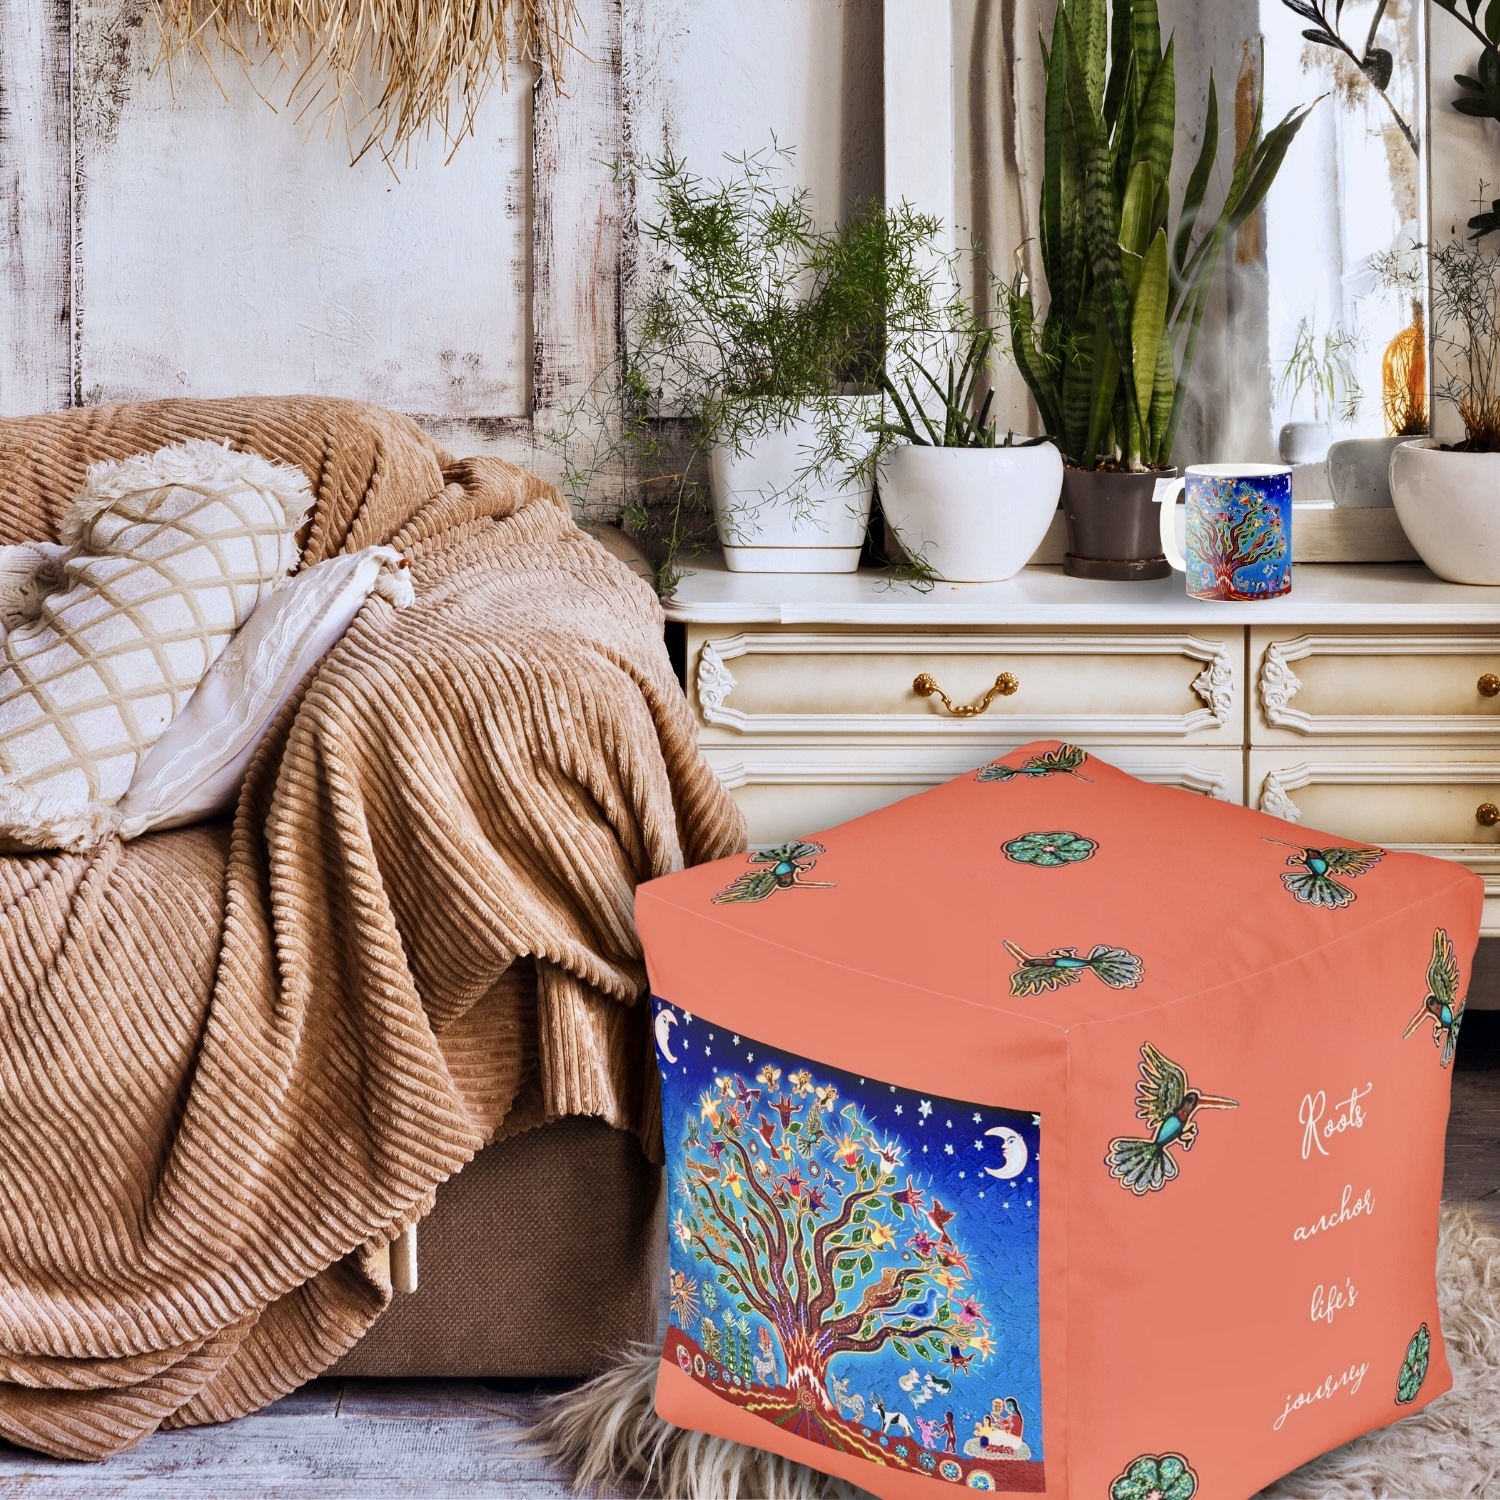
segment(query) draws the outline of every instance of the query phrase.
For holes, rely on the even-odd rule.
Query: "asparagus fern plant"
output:
[[[1039,407],[1044,426],[1070,463],[1088,469],[1111,463],[1134,470],[1168,466],[1183,409],[1211,285],[1225,243],[1263,202],[1311,106],[1293,112],[1264,132],[1258,94],[1250,134],[1235,159],[1222,206],[1212,219],[1204,211],[1217,157],[1220,130],[1215,85],[1210,75],[1201,146],[1173,224],[1170,183],[1177,120],[1174,43],[1162,44],[1156,0],[1112,0],[1070,0],[1060,0],[1050,45],[1046,44],[1045,159],[1041,199],[1041,258],[1051,303],[1039,318],[1027,280],[1019,274],[1007,297],[1012,354]]]

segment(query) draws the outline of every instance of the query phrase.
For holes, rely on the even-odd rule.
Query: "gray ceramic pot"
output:
[[[1064,471],[1061,499],[1068,531],[1068,552],[1064,560],[1064,571],[1071,576],[1101,580],[1129,581],[1158,579],[1170,576],[1172,570],[1161,550],[1158,511],[1153,501],[1156,480],[1176,477],[1176,468],[1137,473],[1068,469]]]
[[[1335,503],[1338,507],[1367,508],[1389,507],[1392,503],[1389,475],[1391,455],[1399,444],[1409,441],[1410,437],[1383,437],[1344,440],[1333,444],[1327,453],[1327,472]]]

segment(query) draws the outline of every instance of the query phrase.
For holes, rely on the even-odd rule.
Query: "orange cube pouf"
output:
[[[667,1421],[770,1449],[886,1496],[930,1497],[955,1488],[1121,1500],[1242,1498],[1316,1454],[1413,1411],[1451,1385],[1437,1318],[1435,1256],[1450,1069],[1483,899],[1478,877],[1435,859],[1354,846],[1249,810],[1142,783],[1074,747],[1050,741],[806,841],[685,871],[640,887],[636,910],[652,981],[670,1190],[671,1310],[656,1405]]]

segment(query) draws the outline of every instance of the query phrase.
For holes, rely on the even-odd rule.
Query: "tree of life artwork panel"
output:
[[[665,1356],[714,1394],[804,1438],[849,1454],[982,1489],[1035,1492],[1043,1488],[1038,1286],[1040,1116],[911,1091],[765,1045],[658,1000],[653,1001],[671,1191],[671,1319]]]

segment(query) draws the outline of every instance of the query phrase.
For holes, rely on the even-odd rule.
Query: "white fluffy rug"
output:
[[[1263,1491],[1259,1500],[1441,1500],[1500,1496],[1500,1237],[1485,1216],[1470,1207],[1446,1206],[1443,1211],[1439,1253],[1440,1300],[1444,1335],[1455,1378],[1454,1390],[1416,1414],[1321,1457]],[[812,1500],[816,1497],[860,1497],[865,1493],[821,1473],[741,1445],[672,1427],[654,1416],[653,1403],[658,1357],[656,1346],[637,1346],[611,1371],[554,1399],[528,1438],[569,1471],[580,1493],[613,1492],[687,1500]]]

